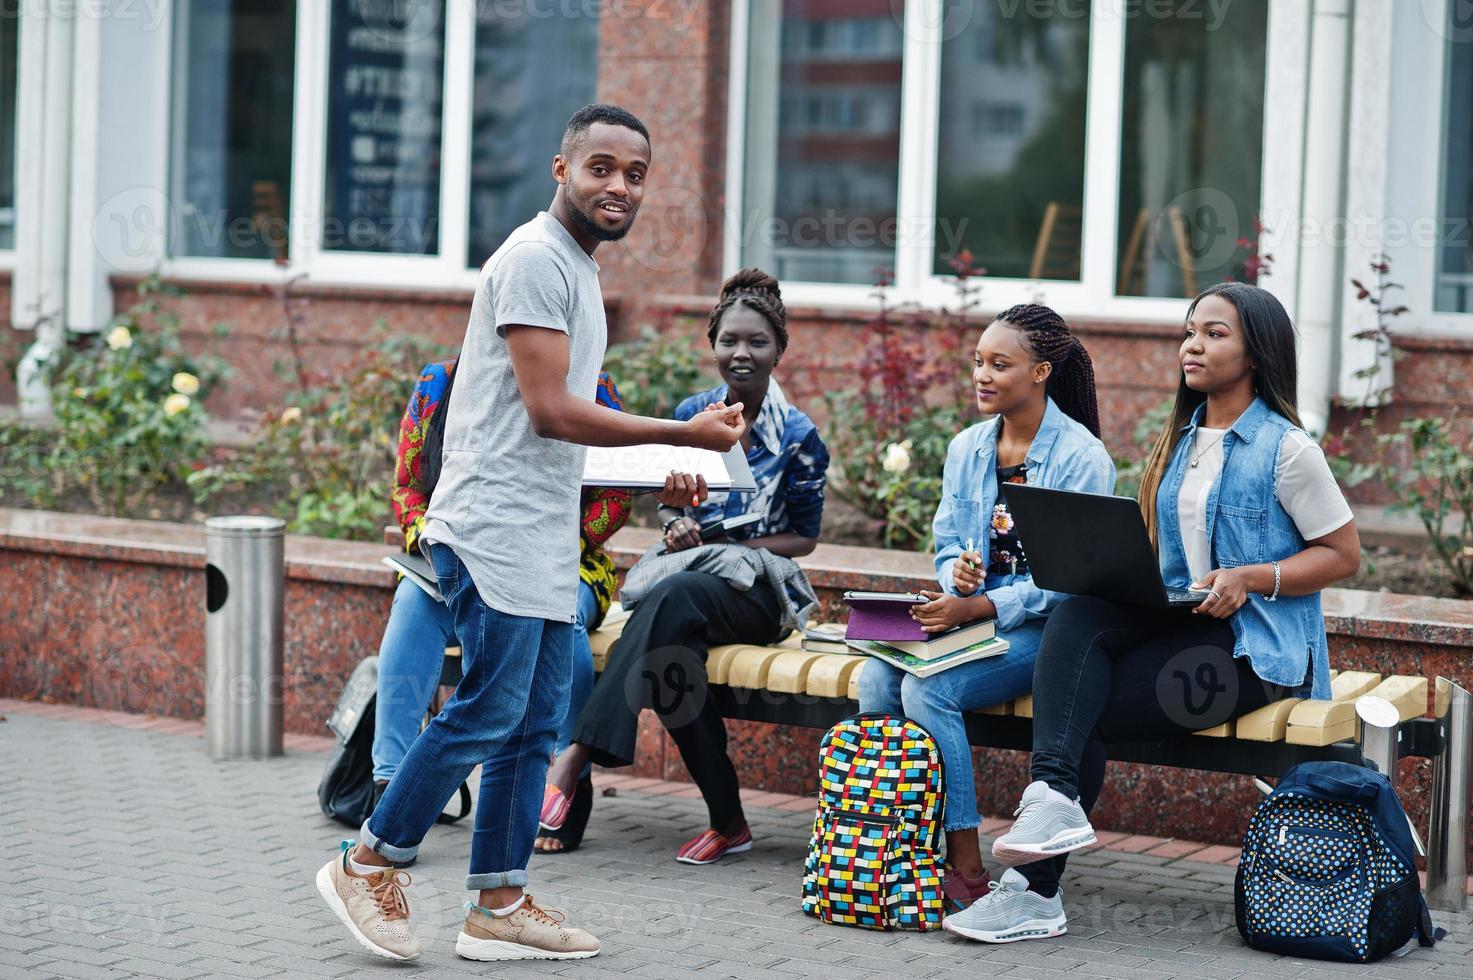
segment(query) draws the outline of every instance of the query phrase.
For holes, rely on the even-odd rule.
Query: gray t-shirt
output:
[[[579,576],[579,502],[585,450],[582,446],[536,436],[514,375],[505,336],[506,325],[524,325],[563,331],[569,335],[570,360],[566,386],[572,394],[592,401],[606,344],[606,319],[595,263],[557,220],[545,212],[515,230],[483,266],[447,410],[441,473],[429,505],[422,541],[448,544],[466,566],[483,602],[505,614],[573,622]]]

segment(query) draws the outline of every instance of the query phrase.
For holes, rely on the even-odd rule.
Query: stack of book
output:
[[[804,630],[801,645],[802,650],[810,652],[823,653],[852,654],[857,653],[846,644],[846,628],[843,624],[823,623],[810,626]]]
[[[973,661],[1001,654],[1009,648],[1009,643],[996,635],[995,621],[988,619],[962,624],[941,633],[926,633],[910,614],[911,607],[928,601],[923,595],[906,593],[848,592],[843,596],[851,611],[845,637],[848,646],[917,676],[924,677]]]

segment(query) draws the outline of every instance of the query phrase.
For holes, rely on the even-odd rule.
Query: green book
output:
[[[865,640],[848,640],[848,646],[883,661],[918,677],[925,677],[965,663],[1001,654],[1007,651],[1010,645],[1006,640],[995,636],[933,659],[920,658],[881,641]]]

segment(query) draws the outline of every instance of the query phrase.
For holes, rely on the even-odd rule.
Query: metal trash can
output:
[[[283,632],[284,561],[284,522],[274,518],[247,516],[215,517],[206,520],[206,675],[205,714],[207,751],[216,759],[260,759],[283,754],[284,653]]]

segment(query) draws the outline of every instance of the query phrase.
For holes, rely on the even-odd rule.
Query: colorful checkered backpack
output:
[[[1366,963],[1396,951],[1416,935],[1422,946],[1431,946],[1446,933],[1433,928],[1421,892],[1406,815],[1387,779],[1376,771],[1344,762],[1309,762],[1291,768],[1249,821],[1235,884],[1236,923],[1245,943],[1256,949],[1290,956]]]
[[[939,851],[944,790],[941,755],[933,737],[911,721],[879,713],[863,713],[844,720],[828,731],[820,743],[820,787],[818,804],[803,880],[803,911],[826,922],[870,928],[939,929],[944,909]]]

